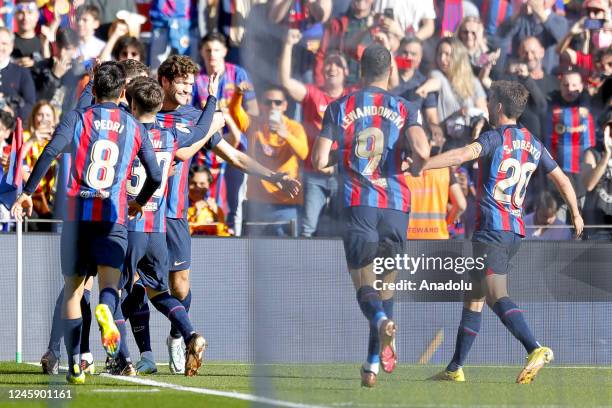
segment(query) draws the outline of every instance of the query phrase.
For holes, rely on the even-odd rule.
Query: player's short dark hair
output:
[[[376,43],[373,43],[366,48],[361,58],[361,76],[367,80],[375,80],[383,77],[388,74],[391,66],[391,59],[392,57],[390,51],[380,44]]]
[[[156,113],[160,108],[163,101],[163,91],[160,85],[153,78],[139,76],[133,79],[128,86],[127,92],[131,99],[137,106],[141,113]]]
[[[179,55],[172,55],[162,62],[158,69],[158,80],[161,84],[162,77],[171,82],[177,78],[186,76],[190,74],[196,75],[199,71],[199,67],[192,59],[187,56]]]
[[[207,43],[215,41],[219,42],[225,46],[226,48],[228,47],[228,43],[227,38],[224,34],[220,32],[215,30],[216,31],[211,31],[201,38],[199,45],[199,49],[200,49]]]
[[[81,18],[82,15],[86,14],[90,14],[94,20],[100,21],[100,10],[97,6],[89,4],[86,4],[79,6],[76,11],[76,15],[77,19]]]
[[[149,70],[148,66],[141,62],[136,60],[130,59],[126,59],[128,60],[123,60],[118,62],[123,68],[125,72],[126,79],[132,80],[137,77],[143,76],[144,75],[149,76]]]
[[[59,28],[56,33],[56,44],[60,49],[70,47],[74,47],[74,48],[78,47],[79,42],[79,38],[77,33],[73,30],[69,28]]]
[[[146,50],[144,45],[138,38],[126,35],[119,38],[111,51],[111,55],[114,60],[119,60],[120,55],[122,51],[128,47],[132,47],[137,49],[141,57],[141,61],[146,61]]]
[[[523,113],[529,97],[529,91],[521,83],[514,81],[501,80],[493,82],[490,89],[490,96],[491,100],[497,103],[501,103],[504,115],[512,119],[518,119]]]
[[[125,87],[126,83],[126,75],[123,66],[117,62],[113,61],[107,61],[98,66],[94,73],[94,78],[93,87],[97,99],[116,99],[120,97],[122,91]]]
[[[535,209],[536,211],[543,208],[554,209],[558,208],[558,204],[557,200],[553,194],[547,190],[543,190],[537,197],[535,205]]]
[[[15,127],[16,123],[16,119],[11,113],[4,110],[0,110],[0,123],[7,129],[11,131],[13,131]]]
[[[213,180],[213,178],[212,174],[209,169],[206,165],[199,164],[191,168],[189,174],[189,178],[191,179],[194,175],[196,173],[206,173],[209,183],[210,184],[212,184]]]

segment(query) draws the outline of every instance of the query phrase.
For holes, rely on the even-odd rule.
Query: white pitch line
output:
[[[159,392],[160,390],[156,388],[136,389],[114,389],[110,388],[112,389],[96,389],[90,390],[87,392],[106,393],[150,393]]]
[[[250,394],[235,392],[222,391],[204,388],[183,386],[175,384],[134,377],[116,376],[105,373],[101,373],[100,376],[133,383],[155,387],[173,389],[171,390],[190,392],[207,395],[218,396],[253,402],[266,404],[279,407],[294,408],[327,408],[329,407],[297,403],[263,397]]]

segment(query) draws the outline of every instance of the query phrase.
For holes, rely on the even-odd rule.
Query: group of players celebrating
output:
[[[212,151],[239,169],[277,184],[286,195],[298,194],[301,184],[281,173],[274,173],[226,142],[217,133],[225,126],[221,113],[216,113],[217,75],[211,75],[208,99],[202,112],[188,105],[197,67],[188,57],[170,56],[158,69],[158,82],[147,77],[147,67],[134,61],[103,63],[96,68],[91,87],[85,90],[77,109],[66,114],[34,168],[25,188],[10,210],[18,220],[32,212],[31,195],[53,160],[62,152],[70,152],[72,162],[68,187],[69,205],[60,243],[64,288],[57,301],[49,349],[41,361],[46,372],[57,373],[60,339],[63,334],[68,360],[67,382],[81,385],[94,366],[88,343],[90,318],[89,294],[93,276],[98,275],[100,295],[95,314],[112,373],[126,375],[157,372],[150,345],[148,300],[173,323],[167,342],[172,373],[197,374],[207,343],[193,328],[188,315],[191,299],[189,286],[190,236],[186,220],[187,182],[191,159],[201,149]],[[338,165],[344,211],[342,231],[346,258],[360,308],[370,324],[366,362],[360,367],[362,386],[374,387],[380,368],[389,374],[397,367],[396,325],[393,319],[393,290],[374,290],[374,281],[394,282],[397,271],[387,271],[381,276],[373,273],[374,257],[395,255],[404,249],[410,209],[410,193],[404,173],[418,175],[429,169],[455,166],[477,159],[479,169],[477,230],[473,238],[474,253],[487,259],[485,269],[471,271],[472,289],[465,294],[454,354],[448,367],[432,379],[465,382],[463,367],[479,329],[485,301],[528,352],[527,363],[516,379],[518,383],[530,383],[544,365],[553,359],[553,350],[538,343],[517,305],[509,298],[507,281],[511,260],[518,250],[524,233],[522,207],[529,179],[539,165],[560,191],[570,210],[576,234],[581,235],[583,224],[571,184],[540,141],[516,121],[525,108],[529,92],[518,82],[500,81],[492,85],[488,106],[490,128],[469,145],[432,157],[418,109],[411,103],[386,91],[392,68],[390,51],[376,43],[365,49],[361,61],[362,88],[328,105],[322,131],[312,149],[312,163],[319,170]],[[126,343],[125,319],[129,321],[142,358],[134,367]]]

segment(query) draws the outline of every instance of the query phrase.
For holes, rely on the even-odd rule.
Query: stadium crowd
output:
[[[530,92],[529,106],[519,121],[543,142],[571,180],[579,197],[586,225],[612,224],[612,143],[608,126],[612,121],[612,35],[611,7],[607,0],[288,0],[0,0],[0,143],[3,171],[7,171],[11,133],[18,117],[23,121],[26,152],[24,163],[25,178],[50,138],[62,114],[74,108],[96,61],[135,59],[147,63],[154,77],[156,68],[171,54],[189,55],[201,68],[194,81],[192,104],[201,109],[207,101],[209,74],[219,73],[218,106],[225,118],[224,139],[270,169],[301,179],[303,190],[296,198],[282,195],[274,184],[244,175],[210,151],[196,158],[190,176],[188,217],[193,234],[327,236],[339,234],[335,224],[339,217],[338,182],[335,171],[317,172],[310,161],[310,149],[320,130],[327,105],[359,87],[359,58],[369,43],[379,42],[395,55],[389,89],[418,106],[433,154],[467,144],[488,128],[486,101],[491,82],[501,78],[519,80]],[[468,238],[474,229],[477,163],[450,170],[429,170],[419,177],[407,176],[411,192],[411,218],[407,234],[410,239]],[[527,239],[572,239],[567,211],[542,174],[534,172],[526,199]],[[35,213],[37,218],[61,218],[67,164],[59,158],[35,193]],[[611,239],[612,228],[585,228],[585,239]],[[0,217],[9,217],[6,207],[0,209]]]

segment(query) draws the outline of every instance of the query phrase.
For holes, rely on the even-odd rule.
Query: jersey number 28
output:
[[[531,177],[537,166],[534,162],[525,162],[521,164],[516,158],[507,158],[501,162],[498,172],[511,173],[508,177],[497,182],[494,188],[494,197],[496,201],[508,204],[512,204],[516,207],[521,207],[525,197],[526,187]],[[506,190],[514,187],[512,194],[507,194]]]

